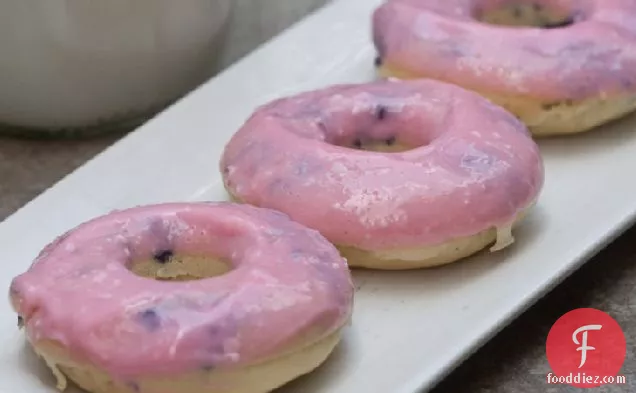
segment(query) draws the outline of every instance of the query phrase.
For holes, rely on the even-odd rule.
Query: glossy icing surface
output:
[[[537,198],[544,181],[543,163],[538,148],[523,125],[509,113],[477,95],[455,86],[431,80],[412,81],[381,81],[360,85],[340,85],[277,100],[258,109],[228,143],[220,164],[226,187],[235,196],[242,201],[283,211],[295,220],[319,231],[334,243],[370,250],[380,250],[438,244],[459,236],[469,236],[491,227],[506,225],[524,208]],[[358,150],[342,146],[355,146],[371,140],[408,145],[415,148],[400,152],[382,152]]]
[[[318,233],[293,222],[282,213],[250,206],[225,203],[185,203],[148,206],[115,212],[88,222],[65,234],[44,249],[29,270],[12,280],[11,297],[16,310],[23,318],[30,341],[55,340],[67,347],[81,361],[89,361],[116,377],[124,378],[246,365],[277,356],[300,345],[308,345],[334,332],[348,322],[352,308],[353,288],[348,267],[336,249]],[[136,261],[154,257],[160,264],[170,263],[165,256],[173,255],[208,255],[226,260],[232,269],[224,275],[190,281],[159,281],[135,275],[128,269]]]
[[[404,72],[442,80],[482,92],[527,95],[546,100],[581,99],[597,95],[636,92],[636,3],[632,0],[531,0],[521,1],[499,0],[389,0],[376,10],[373,16],[373,39],[379,55],[379,62]],[[504,27],[478,22],[478,14],[510,3],[531,4],[539,8],[547,8],[568,16],[572,24],[566,27],[545,29],[533,27]]]

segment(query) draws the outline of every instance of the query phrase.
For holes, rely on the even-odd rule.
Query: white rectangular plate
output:
[[[582,136],[541,141],[547,172],[546,186],[537,207],[516,233],[517,243],[505,252],[483,255],[440,269],[405,273],[354,272],[358,290],[353,324],[333,357],[316,372],[287,386],[283,392],[324,393],[411,393],[428,388],[518,314],[585,261],[632,222],[636,212],[636,182],[632,174],[636,164],[636,118],[631,118]],[[370,14],[380,0],[343,0],[329,5],[238,63],[91,161],[0,224],[0,259],[3,263],[1,287],[7,291],[12,277],[26,270],[40,249],[56,236],[79,223],[112,210],[141,204],[171,201],[226,200],[216,163],[225,143],[256,106],[278,96],[337,83],[374,80],[373,51],[370,41]],[[16,329],[16,318],[6,302],[0,304],[0,384],[7,392],[38,393],[54,391],[50,375],[26,348],[22,334]]]

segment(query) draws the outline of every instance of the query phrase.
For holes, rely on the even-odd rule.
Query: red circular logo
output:
[[[559,318],[552,327],[548,335],[546,347],[547,358],[553,373],[548,375],[548,383],[565,384],[579,388],[590,388],[615,383],[626,357],[626,342],[624,334],[618,323],[608,314],[598,310],[589,308],[572,310]]]

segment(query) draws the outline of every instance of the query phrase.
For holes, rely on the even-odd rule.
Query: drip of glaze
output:
[[[48,368],[50,369],[54,376],[56,380],[56,388],[61,392],[65,391],[68,386],[68,381],[66,377],[58,368],[56,364],[52,360],[47,357],[41,356],[43,355],[36,350],[35,351],[39,356],[39,357],[43,359]]]
[[[491,252],[496,252],[504,249],[512,245],[515,240],[512,234],[512,228],[513,224],[510,224],[502,226],[496,228],[497,233],[496,236],[496,241],[494,245],[490,249]]]

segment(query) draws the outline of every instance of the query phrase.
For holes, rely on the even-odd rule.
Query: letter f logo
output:
[[[595,350],[596,348],[587,345],[588,343],[588,331],[595,330],[601,330],[603,325],[587,325],[581,327],[573,332],[572,339],[575,344],[580,345],[576,350],[581,352],[581,362],[578,368],[580,369],[585,364],[587,356],[587,351]],[[582,332],[582,339],[580,343],[577,337]]]

